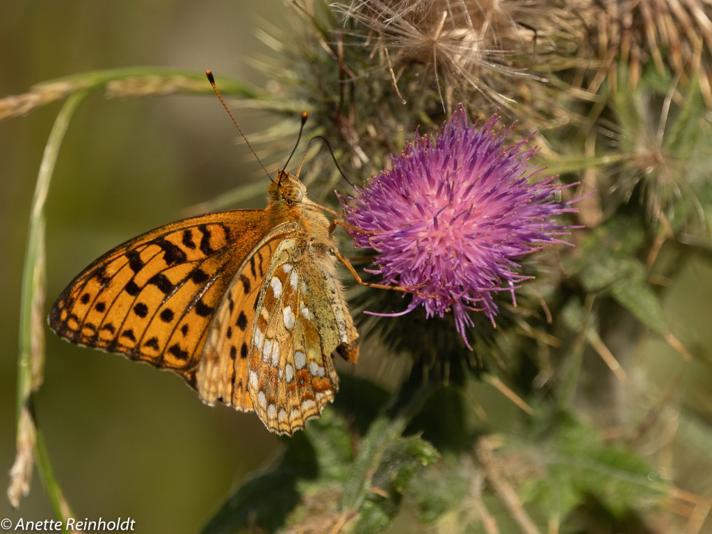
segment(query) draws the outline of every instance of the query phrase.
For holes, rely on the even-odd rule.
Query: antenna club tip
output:
[[[215,81],[213,73],[211,69],[206,69],[205,72],[205,74],[207,78],[211,85],[215,85]]]
[[[307,120],[309,116],[309,114],[307,111],[303,111],[301,114],[301,120],[302,124],[306,123]]]

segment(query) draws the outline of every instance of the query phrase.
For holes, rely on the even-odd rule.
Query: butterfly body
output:
[[[269,187],[268,204],[264,210],[237,210],[204,215],[170,224],[123,243],[94,262],[73,280],[56,301],[49,315],[49,325],[55,333],[71,342],[120,354],[180,373],[208,405],[219,401],[242,411],[255,411],[270,431],[291,435],[333,399],[339,383],[332,358],[337,354],[354,363],[358,358],[357,334],[336,274],[336,250],[328,219],[306,195],[306,188],[296,176],[280,172]]]

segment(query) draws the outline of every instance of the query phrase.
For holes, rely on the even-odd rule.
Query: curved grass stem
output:
[[[29,92],[0,98],[0,119],[23,115],[34,109],[62,99],[80,91],[104,88],[108,97],[143,96],[177,93],[200,94],[213,94],[210,85],[205,81],[204,73],[164,67],[128,67],[124,68],[91,71],[46,81],[33,86]],[[220,89],[225,95],[251,99],[257,98],[259,93],[247,85],[237,81],[225,78],[219,78]]]
[[[58,519],[65,519],[70,512],[60,487],[55,479],[43,439],[38,428],[32,403],[33,395],[39,388],[42,382],[44,359],[44,309],[46,289],[45,278],[45,206],[49,189],[62,143],[74,113],[88,91],[82,90],[70,95],[57,116],[46,143],[36,182],[29,223],[28,245],[24,261],[21,292],[17,400],[17,453],[11,472],[8,497],[14,507],[19,506],[21,498],[29,493],[33,464],[36,458],[39,473]]]

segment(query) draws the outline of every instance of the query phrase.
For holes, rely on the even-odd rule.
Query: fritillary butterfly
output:
[[[73,343],[121,354],[177,373],[196,389],[202,401],[210,405],[218,401],[242,411],[254,411],[271,432],[291,435],[332,401],[340,383],[332,360],[337,355],[354,364],[358,357],[357,334],[336,274],[336,259],[341,260],[361,284],[361,279],[337,249],[323,208],[309,199],[301,179],[281,169],[268,187],[268,205],[263,210],[235,210],[193,217],[154,229],[109,251],[82,271],[61,294],[49,313],[49,325],[56,334]]]

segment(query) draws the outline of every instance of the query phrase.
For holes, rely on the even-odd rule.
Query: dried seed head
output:
[[[652,64],[660,71],[670,71],[684,81],[696,79],[708,106],[712,106],[712,2],[708,0],[571,0],[572,9],[582,14],[581,21],[585,21],[585,31],[589,34],[582,41],[583,47],[581,51],[584,57],[597,59],[599,63],[598,73],[591,82],[591,89],[596,91],[607,78],[615,88],[618,63],[622,62],[628,66],[630,83],[635,86],[647,65]]]
[[[469,1],[434,0],[379,0],[372,2],[335,2],[332,7],[343,14],[348,31],[362,38],[362,43],[371,49],[391,74],[394,87],[401,94],[400,79],[407,70],[423,66],[424,83],[434,81],[441,100],[449,110],[455,106],[453,100],[476,90],[497,106],[509,106],[518,99],[520,90],[527,90],[523,86],[543,80],[537,74],[537,64],[549,55],[561,49],[561,38],[565,33],[558,21],[561,10],[547,6],[544,1],[519,2],[504,0]],[[403,88],[403,98],[411,96]],[[548,72],[555,70],[549,63]]]

